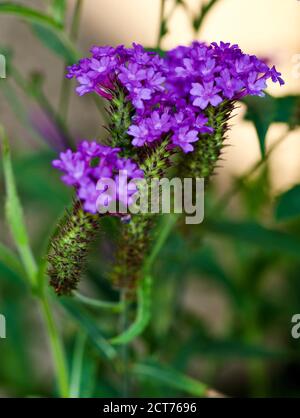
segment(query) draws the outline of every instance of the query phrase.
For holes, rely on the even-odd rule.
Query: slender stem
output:
[[[164,22],[165,1],[166,0],[160,0],[160,7],[159,24],[158,33],[156,47],[159,48],[161,47],[161,43],[163,36],[162,30]]]
[[[201,13],[197,21],[197,27],[195,27],[195,34],[199,33],[199,32],[201,29],[204,21],[207,15],[211,9],[219,0],[209,0],[206,4],[202,6]]]
[[[64,398],[67,398],[69,394],[68,375],[65,357],[62,345],[60,339],[52,313],[46,294],[42,292],[39,299],[42,310],[47,328],[51,346],[53,359],[57,377],[60,396]]]
[[[44,288],[44,282],[40,279],[45,277],[45,264],[42,259],[40,267],[38,267],[30,246],[27,231],[23,217],[22,208],[18,195],[12,167],[8,140],[0,125],[0,140],[2,136],[4,141],[3,154],[3,164],[6,186],[6,193],[7,221],[11,229],[13,239],[17,247],[26,273],[26,277],[29,281],[31,286],[30,288],[32,295],[37,296],[46,323],[58,380],[60,393],[62,397],[68,397],[68,381],[66,364],[58,333],[52,315]]]
[[[82,373],[82,368],[84,352],[87,336],[85,333],[79,332],[76,339],[75,344],[71,375],[70,380],[70,385],[69,398],[80,398],[81,377]]]
[[[59,114],[61,115],[62,119],[66,120],[68,113],[69,104],[70,100],[71,88],[71,84],[67,78],[66,80],[65,73],[65,66],[69,63],[65,63],[64,68],[64,72],[62,81],[61,85],[61,89],[59,105]],[[70,38],[73,44],[77,41],[80,23],[80,20],[83,3],[83,0],[77,0],[75,6],[73,14],[70,32]]]
[[[122,373],[122,397],[126,399],[129,395],[129,376],[128,372],[129,366],[129,345],[124,343],[121,347]],[[124,304],[122,305],[126,307],[122,311],[120,315],[120,333],[124,332],[127,328],[128,322],[128,306],[126,301],[127,297],[127,292],[124,288],[120,293],[120,304]]]
[[[158,237],[152,250],[144,265],[144,272],[148,273],[160,252],[160,251],[165,243],[173,227],[177,221],[179,217],[175,214],[170,214],[164,218],[164,223],[161,228]]]
[[[96,308],[105,309],[109,309],[117,313],[123,310],[126,304],[122,301],[118,302],[109,302],[91,298],[83,295],[77,291],[73,291],[72,295],[73,295],[74,299],[87,305]]]

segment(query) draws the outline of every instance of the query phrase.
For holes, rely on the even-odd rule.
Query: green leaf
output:
[[[50,7],[51,15],[52,15],[54,20],[59,24],[63,25],[64,24],[66,9],[67,4],[66,0],[52,0],[51,6]]]
[[[165,385],[186,393],[190,395],[199,397],[203,397],[207,395],[208,386],[171,368],[161,364],[147,364],[137,364],[133,366],[133,373],[141,376],[144,378],[150,378]]]
[[[151,297],[152,279],[150,275],[147,275],[144,279],[140,281],[138,289],[138,308],[137,315],[135,320],[129,328],[124,332],[118,336],[111,339],[111,343],[118,345],[123,344],[127,344],[142,333],[148,324],[150,320],[151,314]]]
[[[18,196],[12,167],[9,144],[6,134],[3,128],[0,125],[0,137],[3,142],[2,150],[3,156],[2,155],[6,190],[6,218],[12,234],[12,236],[16,245],[23,263],[28,278],[32,285],[36,283],[37,273],[37,267],[29,245],[29,242],[23,216],[23,210]]]
[[[64,57],[68,63],[72,63],[78,60],[78,55],[72,43],[63,30],[62,24],[52,17],[39,12],[33,9],[18,4],[5,2],[6,3],[0,3],[0,14],[3,13],[10,14],[24,19],[32,24],[33,31],[44,44],[48,48],[60,56]]]
[[[299,257],[300,249],[300,240],[291,235],[281,231],[267,228],[255,222],[248,221],[244,222],[221,221],[217,222],[208,221],[205,225],[208,231],[226,236],[233,239],[243,241],[250,244],[267,251],[275,251],[279,253],[285,253],[294,256]]]
[[[24,271],[22,265],[19,260],[16,254],[10,250],[10,249],[0,242],[0,261],[13,272],[17,274],[18,276],[23,277],[24,277]]]
[[[58,31],[54,31],[43,25],[36,23],[32,23],[32,29],[34,33],[41,42],[50,50],[65,60],[67,64],[71,64],[78,60],[78,55],[76,50],[69,39],[62,32]]]
[[[201,8],[200,13],[196,16],[194,17],[193,22],[193,27],[195,31],[199,31],[203,23],[206,16],[214,5],[219,1],[217,0],[208,0],[206,4],[202,5]]]
[[[199,355],[207,357],[220,358],[242,358],[251,359],[249,358],[262,359],[285,358],[288,356],[293,356],[293,353],[289,353],[285,350],[266,347],[254,344],[249,344],[245,342],[236,340],[206,339],[202,336],[196,336],[186,343],[192,349],[189,353],[189,359],[191,354]]]
[[[253,122],[256,130],[259,141],[262,158],[265,156],[265,142],[267,133],[272,122],[274,122],[276,114],[276,102],[272,96],[266,95],[266,98],[259,98],[250,96],[243,100],[247,106],[247,113],[245,118]]]
[[[34,9],[18,4],[10,2],[0,3],[0,14],[2,13],[14,15],[22,18],[32,23],[38,23],[53,29],[62,29],[62,25],[58,23],[55,19],[40,12]]]
[[[66,310],[70,315],[82,328],[90,338],[94,345],[99,351],[103,355],[108,359],[111,360],[117,355],[116,350],[110,344],[106,339],[101,332],[99,328],[91,317],[80,308],[69,298],[59,298],[59,301]]]
[[[10,84],[5,82],[0,84],[1,90],[13,112],[14,112],[18,119],[30,133],[33,138],[39,142],[44,141],[41,137],[33,128],[29,120],[29,117],[27,111],[24,107],[23,103],[20,101],[19,96],[16,92],[15,88]]]
[[[286,123],[291,126],[296,126],[300,125],[300,115],[299,111],[300,101],[300,96],[290,95],[292,96],[288,96],[280,97],[275,99],[277,103],[276,114],[275,121],[279,123]]]
[[[278,221],[287,221],[300,216],[300,185],[296,185],[296,186],[279,196],[275,210],[275,219]]]
[[[160,28],[160,39],[162,39],[168,32],[167,22],[164,18],[164,20],[162,20]]]
[[[242,101],[247,105],[247,112],[245,116],[245,120],[251,120],[255,126],[259,140],[261,152],[263,157],[265,156],[265,142],[267,133],[269,128],[272,123],[286,123],[292,127],[300,124],[300,117],[297,111],[300,101],[300,96],[288,96],[276,98],[268,94],[263,98],[251,96],[246,97]]]
[[[209,276],[217,282],[221,284],[235,303],[239,306],[243,303],[243,299],[242,295],[239,289],[232,280],[230,276],[226,273],[216,258],[215,252],[211,248],[203,247],[190,256],[187,265],[187,269],[191,269],[192,271],[204,273],[205,275]]]
[[[70,391],[69,396],[72,398],[76,398],[80,397],[81,391],[82,377],[83,363],[86,341],[86,333],[79,332],[76,338],[75,343],[70,376],[70,385],[69,383]]]

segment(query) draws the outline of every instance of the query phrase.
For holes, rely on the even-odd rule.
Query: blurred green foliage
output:
[[[272,123],[285,123],[289,132],[297,127],[300,120],[300,97],[294,96],[275,98],[268,95],[265,99],[246,99],[247,119],[255,125],[263,158],[245,175],[232,180],[232,188],[221,199],[213,185],[207,194],[205,222],[198,226],[180,225],[170,234],[155,263],[153,275],[152,304],[144,304],[134,326],[140,327],[146,316],[151,315],[151,320],[143,334],[131,345],[125,362],[120,348],[110,342],[116,333],[117,316],[96,307],[81,304],[72,298],[52,299],[52,306],[56,312],[64,343],[71,376],[72,395],[84,397],[120,396],[124,390],[122,381],[125,373],[130,384],[129,395],[146,396],[204,396],[210,386],[227,395],[296,396],[300,393],[299,341],[293,340],[290,333],[292,316],[300,311],[300,185],[296,185],[278,197],[271,196],[269,179],[269,159],[274,148],[268,149],[265,138]],[[53,386],[53,375],[45,335],[34,300],[24,280],[24,269],[17,256],[4,221],[4,178],[1,166],[0,187],[1,242],[0,247],[0,311],[7,317],[7,340],[0,340],[1,358],[6,360],[0,362],[0,396],[57,396],[57,388]],[[29,220],[30,240],[35,258],[43,260],[48,239],[65,207],[69,205],[72,197],[51,168],[51,161],[56,152],[44,146],[24,155],[14,152],[13,165],[17,185],[26,216]],[[79,55],[65,22],[67,1],[50,0],[44,13],[13,2],[0,2],[0,14],[11,14],[26,21],[39,40],[66,63],[74,62]],[[72,141],[65,122],[46,100],[43,91],[43,76],[37,85],[14,70],[13,52],[5,53],[8,59],[8,80],[0,80],[0,91],[24,126],[39,140],[43,136],[29,120],[27,106],[32,101],[38,105],[68,141]],[[118,301],[118,294],[105,279],[118,229],[117,220],[105,220],[101,238],[95,243],[83,287],[96,298]],[[205,290],[197,295],[197,308],[185,297],[190,286],[202,289],[210,288],[219,306],[226,305],[225,313],[213,305],[202,312],[201,305],[207,300]],[[209,1],[191,20],[195,31],[199,30],[206,15],[218,1]],[[177,6],[187,8],[186,1],[177,0],[168,19],[163,16],[158,37],[158,48],[168,29],[168,20]],[[20,100],[16,91],[16,85],[26,94],[28,102]],[[129,320],[134,321],[136,309],[130,308]],[[137,329],[131,329],[133,338]],[[233,212],[232,201],[236,202]]]

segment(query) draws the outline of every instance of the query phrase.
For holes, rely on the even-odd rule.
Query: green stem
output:
[[[59,114],[61,115],[62,119],[66,120],[67,118],[70,99],[71,91],[71,84],[69,80],[65,76],[65,67],[68,63],[66,62],[64,66],[64,72],[62,81],[61,85],[61,89],[59,105]],[[83,3],[83,0],[77,0],[76,2],[72,19],[70,34],[70,38],[73,44],[77,41],[80,23],[80,20]]]
[[[163,36],[162,29],[164,21],[164,20],[165,0],[160,0],[160,9],[159,22],[159,26],[157,40],[156,47],[159,48],[161,47],[161,43]]]
[[[87,297],[83,295],[77,291],[73,291],[72,294],[74,298],[74,299],[91,307],[103,309],[109,309],[116,313],[117,313],[124,310],[125,304],[123,301],[119,302],[109,302],[91,298]]]
[[[201,11],[200,15],[197,20],[196,23],[197,23],[195,27],[195,34],[198,34],[200,30],[207,15],[211,9],[219,0],[209,0],[207,4],[203,5]]]
[[[64,352],[52,313],[49,304],[46,294],[43,291],[40,295],[39,299],[44,318],[47,328],[51,346],[53,359],[57,378],[58,382],[59,393],[62,398],[67,398],[69,394],[68,377],[67,367]]]
[[[31,285],[30,288],[33,295],[37,296],[44,316],[48,331],[55,365],[58,379],[60,392],[62,397],[68,396],[68,384],[67,371],[64,356],[59,337],[52,315],[44,289],[44,282],[41,281],[42,276],[45,277],[44,272],[44,264],[42,260],[39,270],[37,264],[31,249],[29,242],[27,230],[25,225],[22,206],[18,195],[13,172],[9,144],[6,134],[0,125],[0,139],[3,139],[3,166],[5,178],[6,190],[6,211],[7,221],[10,227],[13,239],[18,250],[26,273],[26,277]]]
[[[70,398],[80,398],[81,377],[82,373],[82,368],[84,352],[87,336],[85,333],[79,332],[76,339],[75,344],[73,361],[70,382],[70,390],[69,394]]]
[[[153,247],[151,252],[144,265],[144,270],[145,274],[149,273],[155,261],[167,239],[173,227],[176,223],[178,219],[178,215],[172,214],[168,215],[164,217],[164,222],[160,230],[160,232],[154,246]]]
[[[128,374],[129,366],[129,344],[128,343],[121,345],[121,351],[122,369],[122,397],[126,399],[129,395],[129,372]],[[120,315],[120,333],[124,332],[127,328],[128,324],[128,307],[126,302],[127,296],[127,292],[124,288],[120,293],[120,304],[124,304],[122,305],[126,307],[122,311]]]

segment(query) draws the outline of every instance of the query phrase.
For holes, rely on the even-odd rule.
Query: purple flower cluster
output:
[[[80,96],[93,91],[109,100],[117,98],[121,89],[122,95],[132,106],[131,124],[127,131],[134,147],[154,147],[161,141],[168,138],[170,147],[176,147],[187,153],[194,150],[193,144],[201,138],[201,134],[213,134],[213,129],[209,117],[212,109],[224,104],[238,100],[247,95],[263,96],[268,80],[284,84],[280,74],[274,67],[270,68],[267,64],[253,55],[244,54],[238,46],[225,43],[207,45],[203,43],[195,42],[190,46],[180,46],[170,51],[162,58],[157,53],[147,51],[140,45],[135,44],[128,49],[121,45],[115,48],[108,46],[100,47],[96,46],[91,49],[91,57],[83,59],[68,68],[67,78],[76,78],[79,84],[76,90]],[[125,150],[102,145],[96,142],[82,141],[75,152],[68,150],[60,154],[60,159],[54,161],[53,166],[64,172],[63,181],[67,184],[76,188],[78,198],[82,201],[85,210],[96,214],[98,198],[105,206],[114,200],[128,205],[137,189],[128,184],[130,179],[143,178],[143,172],[132,160],[120,157],[118,153]],[[119,194],[112,196],[104,182],[106,178],[114,180]],[[120,172],[126,173],[125,181]]]
[[[72,152],[69,148],[67,151],[60,153],[60,159],[53,161],[53,166],[65,173],[61,179],[68,185],[76,188],[78,198],[83,202],[83,208],[88,212],[93,213],[97,213],[97,202],[101,201],[101,205],[108,206],[112,200],[116,200],[126,205],[130,205],[133,195],[136,191],[135,185],[128,186],[128,180],[143,178],[144,174],[132,160],[118,157],[119,148],[114,148],[102,145],[94,141],[90,142],[84,141],[79,144],[76,152]],[[107,185],[106,179],[110,179],[114,180],[116,187],[116,193],[112,194]]]
[[[141,45],[133,44],[133,48],[127,49],[123,46],[114,47],[92,47],[91,58],[82,59],[79,63],[69,67],[67,77],[76,77],[79,84],[77,91],[79,95],[91,92],[95,92],[108,99],[113,98],[114,90],[121,87],[125,91],[126,99],[130,101],[135,111],[128,133],[133,138],[132,145],[139,147],[154,144],[167,136],[170,138],[170,146],[180,147],[185,153],[193,151],[193,143],[200,139],[202,133],[212,133],[213,129],[208,124],[206,109],[210,107],[216,107],[224,102],[237,100],[247,95],[264,96],[263,90],[267,87],[267,80],[270,79],[274,82],[284,83],[279,72],[274,67],[270,68],[267,64],[253,55],[244,54],[237,45],[226,43],[208,45],[195,41],[191,46],[180,46],[168,52],[164,58],[153,52],[146,51]]]

